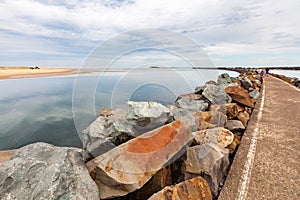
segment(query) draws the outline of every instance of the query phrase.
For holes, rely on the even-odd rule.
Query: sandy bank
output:
[[[31,68],[27,67],[29,68],[23,67],[0,67],[0,79],[13,79],[20,78],[33,77],[48,76],[67,75],[72,74],[76,74],[80,72],[77,70],[71,69],[51,68],[29,69]]]

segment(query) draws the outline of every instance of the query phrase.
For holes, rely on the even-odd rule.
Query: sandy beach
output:
[[[74,74],[76,74],[80,72],[77,70],[72,69],[52,68],[47,68],[31,69],[28,67],[0,67],[0,79],[12,79],[30,77],[50,76],[53,76]]]

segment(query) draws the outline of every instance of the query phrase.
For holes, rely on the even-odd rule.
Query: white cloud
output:
[[[297,54],[300,49],[300,27],[297,21],[300,17],[299,11],[300,7],[300,2],[296,0],[276,1],[271,0],[263,1],[253,0],[249,1],[233,0],[220,1],[216,0],[204,1],[193,0],[189,1],[175,0],[168,0],[152,1],[146,0],[128,1],[110,1],[106,0],[98,1],[81,1],[77,0],[65,1],[44,0],[42,1],[24,0],[6,1],[0,2],[0,38],[10,37],[10,40],[0,47],[1,56],[7,53],[7,48],[13,51],[20,50],[17,46],[21,39],[31,39],[25,42],[35,44],[30,50],[31,52],[42,51],[51,53],[60,52],[60,56],[67,53],[83,57],[72,50],[81,46],[89,46],[91,50],[100,42],[122,32],[142,28],[165,28],[182,33],[203,45],[210,55],[217,60],[217,64],[222,65],[223,58],[224,64],[230,62],[229,57],[241,55],[254,54],[269,55],[271,65],[277,62],[275,55],[282,54],[279,62],[290,62],[290,57],[284,58],[286,54]],[[68,48],[63,47],[66,43],[60,43],[60,40],[69,40]],[[300,58],[293,59],[294,64],[300,64]],[[248,65],[249,60],[243,64]],[[26,53],[26,48],[22,49]]]

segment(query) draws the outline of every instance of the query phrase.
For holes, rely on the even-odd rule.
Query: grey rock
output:
[[[46,200],[51,199],[87,199],[94,200],[99,199],[99,194],[97,186],[90,176],[88,171],[84,164],[86,157],[86,155],[83,150],[77,148],[59,147],[44,143],[35,143],[18,149],[11,160],[1,163],[0,172],[0,199],[20,199],[24,200],[35,199],[42,199]]]
[[[225,126],[225,128],[226,128],[231,131],[241,131],[245,129],[245,127],[241,121],[237,120],[228,120]]]
[[[185,110],[198,112],[199,111],[203,111],[207,109],[209,105],[208,103],[203,100],[198,100],[192,99],[188,97],[183,97],[175,102],[175,105],[179,108],[185,109]]]
[[[189,111],[178,107],[174,105],[172,105],[168,108],[170,109],[170,114],[173,118],[175,120],[184,120],[188,121],[188,122],[190,126],[192,131],[196,131],[198,128],[198,124],[196,122],[195,118],[192,113],[192,112]]]
[[[170,120],[170,112],[169,108],[159,103],[155,102],[137,102],[129,101],[128,103],[127,101],[128,107],[128,109],[126,117],[129,122],[140,128],[139,132],[145,132],[152,129],[162,126]]]
[[[210,84],[205,88],[205,89],[202,94],[205,98],[206,98],[213,104],[222,104],[231,103],[231,98],[223,89],[218,86]]]
[[[253,86],[252,82],[246,77],[241,78],[239,79],[241,83],[241,85],[244,89],[248,90],[249,88]]]
[[[198,94],[202,94],[202,93],[207,86],[208,85],[203,85],[201,86],[197,86],[195,89],[195,93]]]
[[[231,83],[232,83],[231,77],[226,73],[224,73],[220,75],[219,74],[217,82],[219,86],[220,87],[224,89],[225,88]]]
[[[206,144],[198,145],[193,147],[189,147],[187,151],[187,159],[185,163],[186,167],[187,177],[189,174],[200,175],[204,173],[204,177],[208,182],[211,188],[212,193],[216,196],[218,193],[219,188],[219,184],[222,180],[227,171],[230,163],[229,160],[229,150],[222,148],[215,144],[211,143],[204,143]]]
[[[257,99],[258,98],[260,94],[259,91],[255,90],[254,90],[249,93],[249,94],[251,98]]]
[[[137,134],[133,127],[134,126],[125,120],[121,119],[117,119],[117,117],[109,116],[110,117],[100,116],[88,126],[82,133],[81,131],[81,136],[83,144],[83,148],[91,155],[95,157],[104,153],[112,149],[116,146],[129,140],[137,136]]]

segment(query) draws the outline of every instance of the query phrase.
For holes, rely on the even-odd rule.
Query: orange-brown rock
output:
[[[245,107],[240,105],[237,105],[238,111],[239,112],[241,112],[245,110]]]
[[[228,119],[232,119],[237,117],[238,111],[238,105],[235,103],[231,103],[227,104],[215,105],[210,105],[209,110],[212,111],[217,111],[222,113],[226,115]]]
[[[228,148],[230,153],[233,153],[236,149],[239,144],[240,146],[241,140],[240,142],[240,137],[236,135],[234,135],[234,137],[233,142],[226,148]]]
[[[221,112],[213,111],[209,111],[205,112],[193,112],[193,115],[197,125],[198,123],[198,130],[202,130],[210,128],[221,127],[225,125],[227,121],[227,119],[226,115],[222,114]]]
[[[127,197],[131,200],[134,200],[147,199],[152,195],[157,192],[163,189],[164,187],[172,185],[172,174],[171,167],[169,166],[167,166],[158,171],[143,187],[131,193],[126,196]]]
[[[254,106],[255,99],[252,99],[247,91],[243,88],[239,86],[228,86],[230,87],[225,88],[226,93],[232,98],[232,100],[246,106],[253,108]]]
[[[200,176],[197,177],[192,179],[190,179],[175,185],[166,187],[164,189],[150,197],[149,200],[201,200],[212,200],[212,196],[209,185],[208,184],[206,180]]]
[[[177,99],[180,99],[184,97],[187,97],[191,99],[198,100],[202,97],[201,96],[200,94],[190,93],[188,94],[184,94],[180,95]]]
[[[248,122],[250,118],[250,115],[245,111],[241,112],[240,111],[237,117],[243,124],[246,128]]]
[[[234,134],[230,131],[222,127],[218,127],[216,128],[208,129],[204,130],[196,131],[198,132],[193,132],[194,140],[195,140],[197,144],[214,143],[218,145],[222,148],[224,148],[231,144],[232,143],[234,138]]]
[[[3,161],[11,160],[13,156],[14,152],[15,154],[16,149],[12,150],[4,150],[0,151],[0,162],[5,162]]]
[[[123,144],[115,148],[108,152],[101,155],[90,161],[86,164],[89,170],[91,175],[97,184],[98,186],[101,199],[113,198],[114,197],[123,196],[140,188],[155,174],[162,168],[172,159],[176,156],[181,156],[177,154],[184,148],[186,144],[190,142],[192,139],[191,131],[189,127],[189,123],[185,121],[176,121],[167,125],[146,133]]]

